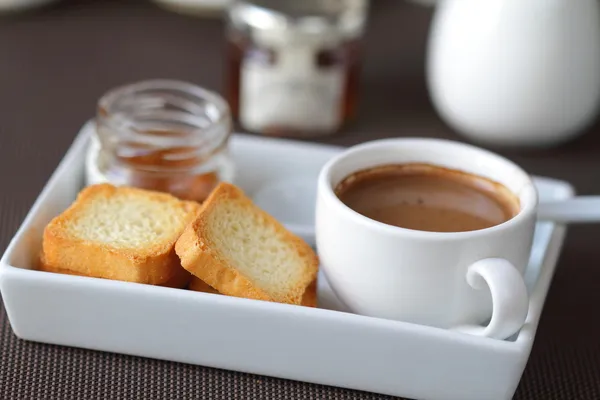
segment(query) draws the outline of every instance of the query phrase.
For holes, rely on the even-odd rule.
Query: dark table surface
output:
[[[220,92],[223,87],[223,25],[219,19],[201,19],[172,14],[144,1],[80,1],[69,1],[35,12],[0,18],[0,172],[2,179],[0,194],[0,249],[4,249],[84,121],[94,115],[97,96],[113,86],[149,78],[174,78],[190,81]],[[0,313],[0,399],[146,398],[171,399],[221,398],[226,399],[379,399],[383,396],[175,363],[19,341],[13,334],[3,308]],[[600,399],[600,241],[600,225],[572,226],[548,297],[533,350],[515,399]],[[368,32],[358,118],[341,133],[322,142],[349,145],[377,138],[419,135],[464,140],[445,125],[434,112],[428,98],[423,74],[425,45],[431,10],[398,0],[376,0]],[[595,126],[579,139],[567,145],[551,150],[512,151],[495,149],[525,167],[530,173],[568,180],[581,195],[600,191],[600,126]]]

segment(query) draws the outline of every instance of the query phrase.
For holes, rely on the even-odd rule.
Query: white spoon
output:
[[[560,223],[596,223],[600,222],[600,196],[581,196],[572,198],[567,200],[543,202],[538,205],[538,219],[544,221],[550,221]]]

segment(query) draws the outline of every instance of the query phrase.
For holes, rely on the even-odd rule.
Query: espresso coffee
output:
[[[401,165],[385,165],[357,172],[344,179],[335,189],[335,193],[342,202],[355,211],[369,218],[387,224],[415,230],[438,232],[457,232],[470,231],[488,228],[512,219],[520,210],[519,199],[503,185],[479,176],[427,164],[403,164]]]

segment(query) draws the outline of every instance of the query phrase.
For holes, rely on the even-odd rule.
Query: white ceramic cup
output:
[[[537,193],[530,176],[509,160],[474,146],[444,140],[403,138],[370,142],[350,148],[328,162],[321,170],[318,182],[316,210],[316,244],[324,272],[336,295],[355,313],[462,331],[476,335],[504,339],[514,334],[522,327],[528,312],[528,297],[523,274],[529,259],[536,219]],[[333,192],[337,184],[352,173],[378,165],[399,163],[427,163],[475,174],[503,184],[519,198],[521,208],[517,215],[504,223],[482,230],[451,233],[419,231],[387,225],[361,215],[343,204]]]

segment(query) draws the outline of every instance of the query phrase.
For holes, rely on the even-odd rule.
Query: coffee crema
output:
[[[339,199],[350,208],[364,216],[383,223],[409,229],[436,232],[460,232],[484,229],[506,222],[518,214],[520,207],[519,199],[503,185],[480,176],[428,164],[412,163],[383,165],[353,173],[336,186],[335,192]]]

